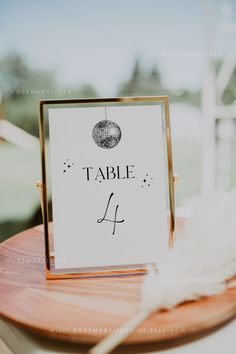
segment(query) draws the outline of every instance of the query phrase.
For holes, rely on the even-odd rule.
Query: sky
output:
[[[130,75],[135,58],[140,57],[142,66],[147,69],[157,65],[162,75],[164,83],[173,89],[184,88],[195,90],[201,87],[205,67],[209,53],[213,55],[222,56],[231,51],[235,45],[236,1],[212,0],[212,19],[206,15],[206,0],[191,1],[187,0],[47,0],[0,0],[0,58],[8,53],[21,53],[33,68],[55,69],[60,86],[77,85],[89,82],[103,95],[113,95],[119,84],[126,80]],[[208,32],[212,32],[211,40],[207,42]]]

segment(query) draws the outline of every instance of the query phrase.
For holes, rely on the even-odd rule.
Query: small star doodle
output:
[[[141,188],[147,187],[151,187],[151,182],[153,181],[153,177],[151,176],[150,176],[147,172],[145,176],[142,180]]]
[[[65,173],[69,171],[74,165],[74,164],[73,162],[69,162],[71,161],[67,158],[63,164],[64,164],[63,171],[63,173]]]

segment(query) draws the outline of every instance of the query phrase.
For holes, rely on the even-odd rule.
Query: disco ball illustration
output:
[[[93,139],[96,144],[100,147],[104,149],[110,149],[115,147],[119,142],[121,138],[122,133],[120,128],[115,122],[108,120],[104,120],[100,121],[94,126],[92,134]]]

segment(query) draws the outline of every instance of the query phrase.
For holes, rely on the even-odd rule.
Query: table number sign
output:
[[[98,99],[49,100],[40,102],[40,129],[42,172],[42,206],[45,236],[47,278],[61,278],[74,276],[103,275],[139,272],[145,270],[145,265],[159,261],[158,257],[172,244],[174,227],[174,194],[168,98],[164,97],[137,97]],[[48,192],[49,186],[52,194],[53,235],[49,233],[48,216]],[[48,132],[48,143],[46,143],[46,132]]]

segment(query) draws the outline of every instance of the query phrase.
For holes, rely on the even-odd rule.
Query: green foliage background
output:
[[[30,67],[27,62],[21,55],[12,54],[0,59],[0,92],[2,99],[0,110],[0,119],[6,119],[33,135],[38,137],[38,100],[53,98],[66,98],[99,97],[99,92],[89,83],[71,87],[59,87],[55,72],[42,70]],[[26,228],[41,222],[39,207],[39,199],[38,192],[35,187],[35,183],[40,177],[40,158],[39,153],[26,151],[0,140],[0,159],[1,163],[0,182],[0,241]],[[158,67],[146,68],[141,67],[140,59],[136,59],[130,75],[126,81],[120,84],[116,91],[114,96],[159,95],[168,95],[171,102],[181,102],[190,104],[200,107],[200,91],[192,92],[183,88],[174,92],[164,85]],[[185,197],[200,193],[201,165],[201,145],[191,144],[175,144],[173,151],[176,171],[181,171],[181,178],[177,190],[177,203]],[[229,104],[236,100],[236,68],[224,93],[223,104]],[[215,61],[215,69],[217,73],[222,61]],[[233,177],[236,181],[236,169]],[[233,149],[236,153],[236,145]]]

